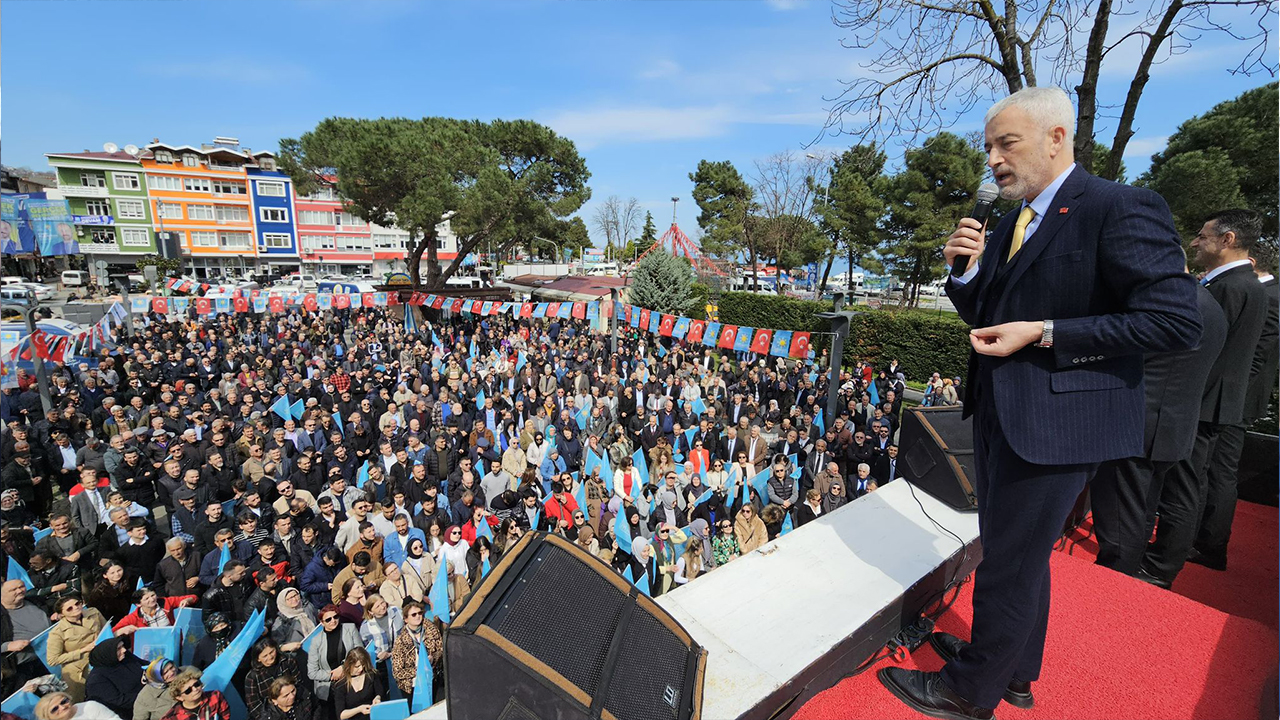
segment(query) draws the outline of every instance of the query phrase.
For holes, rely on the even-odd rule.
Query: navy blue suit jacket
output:
[[[974,391],[991,393],[1002,430],[1014,452],[1028,462],[1047,465],[1090,463],[1142,455],[1144,434],[1143,353],[1182,351],[1196,346],[1202,334],[1194,281],[1184,270],[1184,257],[1170,211],[1162,198],[1153,192],[1096,178],[1077,165],[1065,180],[1033,235],[1010,263],[1005,262],[1018,212],[1005,215],[987,244],[978,274],[964,286],[948,281],[947,292],[962,319],[978,328],[1011,322],[1054,320],[1054,348],[1029,346],[1003,359],[971,353],[964,413],[974,412]],[[979,390],[979,367],[988,363],[992,382]]]

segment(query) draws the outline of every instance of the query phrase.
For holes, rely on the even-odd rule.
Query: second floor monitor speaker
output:
[[[972,419],[964,419],[961,406],[919,407],[904,410],[899,442],[898,474],[937,499],[960,511],[976,511],[977,506],[973,485],[975,474]]]
[[[447,712],[451,719],[520,720],[694,720],[700,718],[707,652],[666,612],[605,564],[560,536],[529,532],[511,549],[468,597],[446,633],[444,668]]]

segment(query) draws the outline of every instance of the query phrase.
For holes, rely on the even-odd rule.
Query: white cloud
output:
[[[735,114],[727,105],[670,107],[646,106],[603,106],[586,110],[565,110],[547,116],[544,121],[558,133],[571,139],[584,149],[598,146],[607,142],[620,143],[681,140],[715,137],[725,134],[735,119]]]
[[[1126,158],[1137,157],[1148,158],[1153,154],[1162,150],[1166,147],[1168,140],[1168,136],[1155,136],[1153,137],[1139,137],[1131,138],[1127,144],[1123,156]]]
[[[638,74],[638,78],[648,80],[672,77],[680,74],[681,70],[681,66],[673,60],[665,59],[660,59],[641,70]]]

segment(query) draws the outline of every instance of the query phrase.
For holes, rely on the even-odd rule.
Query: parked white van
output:
[[[68,287],[77,286],[86,286],[90,284],[90,275],[87,271],[68,270],[61,273],[61,281],[63,285]]]

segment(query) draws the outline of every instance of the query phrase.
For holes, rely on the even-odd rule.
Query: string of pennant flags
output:
[[[86,356],[109,341],[111,327],[123,325],[130,314],[121,303],[116,302],[104,314],[101,319],[82,332],[73,334],[61,334],[49,332],[37,326],[36,331],[8,346],[8,342],[0,355],[0,364],[5,364],[19,360],[30,361],[37,356],[43,361],[66,362],[74,358]],[[0,375],[8,369],[0,367]]]
[[[812,333],[741,326],[663,313],[618,301],[614,308],[619,321],[657,335],[739,352],[805,359],[813,358],[811,347]],[[257,290],[246,296],[202,298],[136,296],[131,298],[132,312],[141,314],[151,311],[161,314],[176,313],[185,314],[192,306],[199,315],[236,312],[281,313],[288,307],[301,307],[312,312],[320,310],[398,306],[402,304],[399,292],[352,293],[293,293],[268,295]],[[455,298],[414,291],[403,304],[447,311],[455,314],[468,313],[483,316],[506,314],[521,318],[570,318],[595,321],[601,317],[602,302],[531,302],[491,301]],[[659,346],[658,354],[665,355],[666,349]]]

